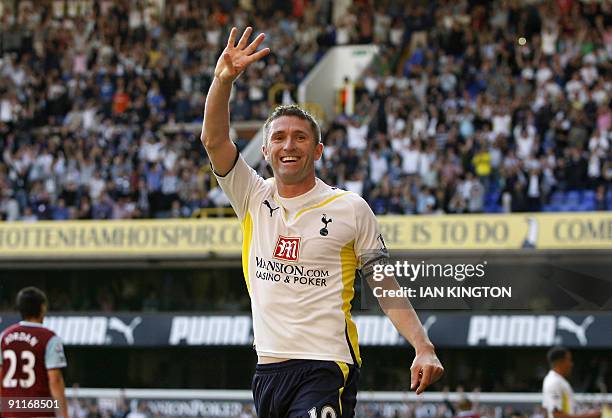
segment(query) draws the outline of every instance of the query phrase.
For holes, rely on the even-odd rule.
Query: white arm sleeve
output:
[[[67,366],[66,358],[64,352],[63,345],[61,339],[57,336],[53,336],[48,342],[46,347],[45,358],[45,365],[47,369],[63,368]]]

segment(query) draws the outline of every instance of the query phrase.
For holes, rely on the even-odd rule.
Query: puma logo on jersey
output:
[[[269,209],[270,213],[270,217],[272,217],[275,210],[279,209],[280,206],[275,207],[277,208],[272,208],[270,202],[268,200],[264,200],[263,203]]]
[[[279,236],[274,250],[273,257],[279,259],[290,261],[298,261],[299,255],[300,237],[291,237]]]
[[[331,223],[332,221],[331,217],[330,219],[328,219],[326,218],[326,214],[323,214],[322,217],[321,221],[324,225],[324,226],[320,231],[320,235],[325,236],[327,236],[329,232],[327,228],[328,223]]]

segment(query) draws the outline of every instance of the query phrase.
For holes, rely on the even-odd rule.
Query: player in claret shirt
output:
[[[272,113],[265,124],[263,154],[273,169],[274,177],[265,181],[246,163],[229,137],[229,100],[233,82],[247,66],[269,54],[269,48],[257,50],[265,35],[259,34],[252,43],[248,41],[253,29],[247,28],[236,45],[237,28],[232,28],[226,47],[218,61],[206,101],[201,139],[209,156],[217,178],[242,223],[244,237],[242,254],[243,270],[252,306],[254,341],[259,360],[252,386],[258,418],[279,417],[332,418],[353,416],[361,361],[355,324],[351,317],[356,268],[369,273],[372,266],[388,256],[375,216],[361,196],[327,185],[315,176],[315,161],[321,157],[323,149],[320,128],[312,116],[297,106],[281,106]],[[415,347],[416,355],[411,368],[411,384],[418,394],[442,375],[443,370],[433,347],[408,299],[387,305],[381,302],[382,308],[400,332]],[[381,286],[397,290],[396,278],[391,276]]]
[[[0,336],[0,374],[1,380],[0,395],[4,400],[4,410],[3,417],[37,417],[56,416],[55,412],[23,411],[13,413],[7,411],[7,400],[14,398],[54,398],[59,404],[59,414],[63,417],[68,417],[64,382],[61,370],[67,365],[61,340],[55,333],[42,325],[47,307],[47,297],[40,289],[33,287],[26,287],[17,294],[17,307],[22,317],[22,321],[5,329]]]

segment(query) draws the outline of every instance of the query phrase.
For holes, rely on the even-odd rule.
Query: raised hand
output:
[[[238,30],[234,26],[230,33],[227,45],[223,51],[217,62],[214,74],[217,79],[224,83],[231,83],[252,63],[260,59],[269,54],[270,48],[265,48],[259,51],[256,50],[265,38],[265,34],[260,34],[247,46],[248,40],[253,31],[252,27],[247,27],[241,37],[237,45],[235,45],[235,41]]]

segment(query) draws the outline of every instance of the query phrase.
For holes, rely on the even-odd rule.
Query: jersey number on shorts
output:
[[[336,412],[331,406],[327,405],[321,409],[321,414],[320,418],[336,418]],[[310,418],[318,418],[317,416],[316,407],[312,407],[308,412]]]
[[[22,373],[28,376],[27,378],[18,380],[14,378],[17,367],[17,355],[15,351],[11,350],[5,350],[3,353],[3,359],[9,362],[1,385],[6,388],[15,388],[19,384],[20,387],[26,389],[32,387],[35,383],[36,377],[34,369],[36,359],[33,352],[25,350],[21,352],[21,360],[23,361],[22,368]],[[6,362],[2,365],[5,366]]]

